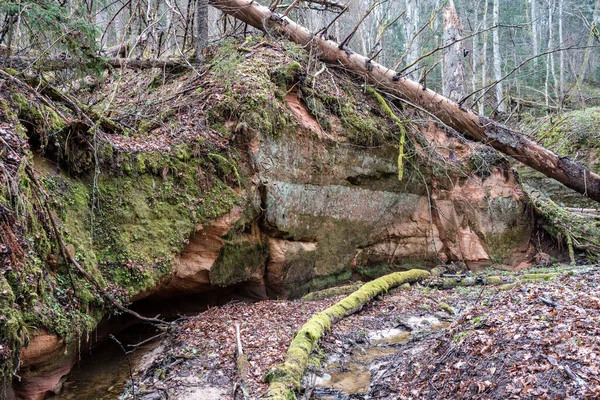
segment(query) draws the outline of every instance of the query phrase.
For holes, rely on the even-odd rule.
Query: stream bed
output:
[[[131,345],[137,344],[156,336],[159,332],[151,326],[141,324],[130,327],[115,337],[123,347],[112,339],[107,339],[97,347],[89,351],[83,352],[81,359],[73,368],[71,372],[67,377],[60,395],[51,397],[55,399],[74,400],[111,400],[118,399],[131,375],[144,361],[144,356],[156,348],[161,341],[157,339],[148,341],[132,349]],[[123,348],[130,353],[126,355]]]
[[[327,360],[320,369],[313,370],[304,380],[305,389],[313,394],[309,398],[327,400],[335,400],[355,398],[369,398],[376,387],[378,379],[389,371],[394,368],[393,360],[399,353],[408,351],[419,352],[419,341],[445,329],[451,323],[445,318],[441,319],[433,315],[424,316],[412,316],[400,321],[395,321],[393,327],[376,330],[360,331],[359,335],[353,334],[342,340],[337,339],[324,344],[324,350]]]

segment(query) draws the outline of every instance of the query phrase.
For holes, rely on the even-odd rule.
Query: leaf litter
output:
[[[357,313],[339,322],[322,341],[307,374],[304,390],[305,398],[330,399],[507,399],[515,398],[558,399],[591,399],[600,398],[600,270],[595,268],[581,274],[565,274],[550,282],[528,282],[502,292],[495,286],[478,286],[445,290],[438,290],[418,285],[409,290],[396,290],[386,296],[376,299]],[[235,324],[240,322],[242,346],[249,359],[248,375],[243,379],[251,399],[261,399],[266,393],[265,375],[271,367],[282,362],[293,335],[311,315],[326,308],[342,297],[312,302],[273,300],[250,303],[237,302],[214,308],[178,324],[163,341],[164,351],[145,369],[135,374],[136,386],[143,393],[160,393],[175,398],[189,388],[218,387],[232,399],[237,382]],[[348,391],[333,378],[344,373],[356,382],[360,378],[354,366],[359,364],[369,379],[356,392]],[[441,306],[442,301],[457,312],[453,316]]]

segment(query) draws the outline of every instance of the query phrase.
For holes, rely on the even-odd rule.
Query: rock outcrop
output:
[[[404,160],[404,179],[398,180],[397,126],[379,110],[380,104],[351,83],[318,79],[310,85],[304,84],[301,63],[275,48],[265,46],[236,67],[238,85],[227,87],[217,68],[206,75],[200,83],[193,77],[179,77],[167,85],[182,85],[186,78],[199,87],[189,101],[210,90],[211,109],[186,107],[169,114],[182,133],[177,135],[159,125],[147,136],[109,135],[95,154],[103,174],[92,185],[94,158],[81,137],[61,131],[57,137],[68,145],[46,145],[46,157],[61,162],[62,172],[43,175],[47,192],[57,201],[54,206],[65,239],[78,259],[94,278],[128,301],[186,295],[236,287],[252,297],[297,296],[354,278],[375,277],[395,269],[426,268],[452,261],[462,261],[474,268],[495,263],[517,265],[528,251],[530,227],[524,196],[506,161],[481,145],[473,145],[432,123],[410,125],[415,138]],[[49,331],[30,331],[31,341],[21,352],[21,381],[14,384],[16,398],[39,398],[55,390],[75,360],[70,349],[75,340],[74,333],[93,330],[107,312],[87,282],[75,275],[76,292],[50,233],[44,231],[41,225],[25,233],[36,238],[29,254],[35,254],[37,262],[26,264],[8,285],[16,294],[34,290],[53,300],[33,308],[27,301],[15,306],[30,324]],[[15,112],[10,129],[26,133],[34,144],[43,140],[39,127],[18,122],[34,118],[32,108]],[[127,104],[130,98],[119,92],[117,104]],[[76,159],[63,152],[77,147]],[[190,125],[190,121],[205,121],[211,126]],[[15,175],[17,184],[27,182],[27,177]],[[34,209],[33,198],[24,199]]]

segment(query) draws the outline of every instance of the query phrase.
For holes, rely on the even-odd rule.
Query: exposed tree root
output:
[[[327,309],[314,315],[308,322],[304,324],[291,343],[286,355],[284,363],[274,368],[268,375],[270,382],[269,392],[266,398],[270,400],[281,400],[296,399],[295,390],[299,389],[300,383],[308,364],[309,356],[323,335],[327,331],[338,321],[358,311],[366,304],[375,297],[386,292],[390,289],[405,283],[410,283],[418,281],[431,275],[427,271],[414,269],[406,272],[398,272],[383,276],[365,284],[358,290]]]

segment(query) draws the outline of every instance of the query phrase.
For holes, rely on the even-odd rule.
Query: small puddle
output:
[[[95,349],[83,353],[80,360],[69,374],[61,392],[58,396],[51,397],[52,399],[79,400],[111,400],[118,399],[130,377],[129,362],[134,372],[136,365],[141,362],[144,355],[150,352],[159,345],[160,340],[154,340],[139,346],[131,353],[126,356],[121,348],[115,341],[108,339]],[[147,325],[137,325],[127,329],[118,335],[118,340],[129,350],[127,345],[139,343],[155,335],[157,330]]]
[[[316,388],[313,394],[315,399],[338,399],[340,394],[347,396],[358,396],[368,393],[371,383],[372,373],[382,365],[377,360],[394,354],[400,351],[402,347],[422,334],[445,329],[451,322],[441,321],[432,315],[423,317],[411,317],[402,321],[400,325],[406,329],[392,328],[374,331],[370,331],[367,336],[370,343],[369,347],[351,349],[350,354],[329,354],[329,363],[323,368],[321,376],[314,375],[307,377],[307,382],[312,382],[312,386]]]

